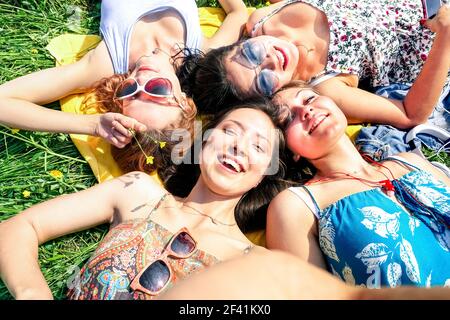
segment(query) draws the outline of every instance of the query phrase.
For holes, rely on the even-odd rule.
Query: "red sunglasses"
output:
[[[172,83],[169,79],[160,77],[155,77],[147,80],[144,84],[140,85],[135,78],[127,78],[120,84],[115,93],[115,98],[121,100],[131,97],[140,92],[144,92],[146,94],[151,97],[157,98],[160,103],[161,99],[165,100],[170,104],[180,106],[180,108],[184,110],[184,107],[175,96],[173,93],[173,88]]]
[[[179,259],[185,259],[191,256],[194,252],[197,246],[197,244],[186,228],[182,228],[176,233],[175,233],[158,259],[150,261],[137,275],[133,280],[130,286],[133,290],[137,290],[152,295],[156,295],[163,291],[170,282],[173,276],[172,266],[168,262],[167,257],[171,257]]]

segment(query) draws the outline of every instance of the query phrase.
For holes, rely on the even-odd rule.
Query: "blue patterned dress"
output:
[[[408,164],[415,169],[394,181],[396,197],[403,207],[393,201],[378,188],[357,193],[343,198],[321,211],[310,191],[305,187],[318,211],[319,244],[326,260],[329,270],[350,284],[360,285],[375,288],[382,286],[396,287],[400,285],[433,286],[450,286],[450,188],[427,172]],[[420,200],[420,204],[415,199]]]

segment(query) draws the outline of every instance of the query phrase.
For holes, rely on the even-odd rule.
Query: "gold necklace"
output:
[[[187,203],[182,203],[184,204],[182,205],[192,209],[197,212],[197,213],[201,215],[209,218],[213,224],[220,225],[228,226],[230,227],[235,226],[238,224],[236,223],[230,223],[232,224],[222,222],[214,218],[209,215],[208,215],[193,207],[186,204]]]

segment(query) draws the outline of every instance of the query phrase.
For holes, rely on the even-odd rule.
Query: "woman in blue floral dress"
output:
[[[319,93],[330,97],[337,102],[351,123],[369,122],[395,125],[399,128],[409,128],[426,121],[443,92],[449,88],[450,44],[450,8],[444,4],[434,19],[424,20],[421,0],[403,0],[399,1],[381,0],[290,0],[281,2],[257,10],[251,15],[247,24],[247,31],[251,39],[211,51],[201,61],[195,76],[194,99],[200,109],[217,109],[217,98],[226,103],[257,95],[271,96],[278,90],[293,80],[302,80],[314,86]],[[414,84],[403,101],[379,97],[357,87],[363,79],[373,87],[389,85],[393,83],[403,83]]]
[[[347,123],[345,116],[332,100],[324,96],[320,96],[309,88],[301,88],[295,95],[295,102],[291,110],[291,121],[286,131],[286,140],[289,148],[295,154],[294,158],[304,158],[315,167],[315,175],[303,186],[286,189],[272,201],[268,211],[267,228],[267,244],[269,248],[288,251],[320,267],[325,268],[337,275],[348,283],[375,288],[383,286],[395,287],[401,285],[432,286],[450,286],[450,179],[424,159],[412,153],[404,153],[381,163],[368,161],[360,155],[345,133]]]

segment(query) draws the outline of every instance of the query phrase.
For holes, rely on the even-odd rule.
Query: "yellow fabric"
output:
[[[89,164],[95,176],[99,182],[105,181],[121,175],[122,173],[111,154],[111,145],[101,138],[77,134],[71,134],[71,138],[81,154]],[[51,40],[47,47],[49,51],[56,60],[56,65],[59,66],[69,64],[78,60],[90,50],[96,47],[101,40],[100,36],[92,35],[84,35],[64,34]],[[200,23],[203,34],[207,37],[211,37],[218,29],[225,17],[223,10],[219,8],[199,8],[199,13]],[[60,100],[61,110],[65,112],[70,112],[78,114],[83,114],[95,112],[90,109],[83,108],[83,102],[86,98],[86,94],[75,94],[66,97]],[[254,243],[258,245],[265,246],[265,230],[247,233],[247,237]],[[362,126],[349,126],[347,133],[353,140]],[[161,183],[161,181],[155,172],[149,174]],[[249,14],[256,8],[248,8]]]
[[[355,142],[355,140],[359,132],[363,126],[361,125],[348,125],[346,129],[346,133],[352,141],[354,144]]]
[[[214,35],[214,34],[218,29],[225,18],[225,12],[220,8],[203,7],[198,9],[200,23],[201,29],[204,35],[209,38]],[[247,8],[249,15],[257,8],[253,8],[249,7],[251,8]]]

